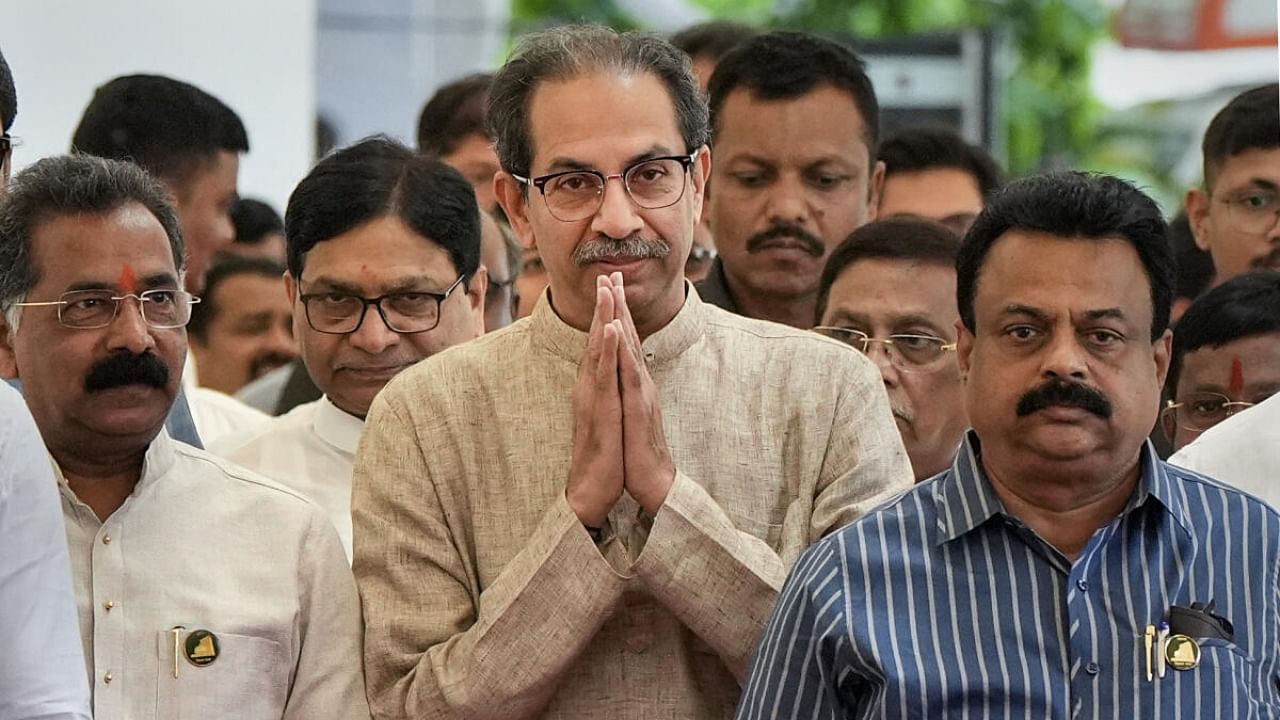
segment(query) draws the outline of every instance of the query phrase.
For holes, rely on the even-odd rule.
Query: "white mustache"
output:
[[[601,260],[622,258],[633,259],[664,258],[670,253],[670,246],[659,240],[652,240],[633,235],[622,239],[596,239],[585,242],[574,249],[572,259],[576,266],[582,267]]]

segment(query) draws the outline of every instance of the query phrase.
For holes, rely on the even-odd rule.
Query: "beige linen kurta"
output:
[[[677,477],[661,510],[650,519],[627,494],[610,513],[608,535],[597,549],[563,496],[571,455],[571,395],[587,336],[559,320],[544,296],[531,318],[435,356],[396,377],[374,402],[357,457],[353,501],[355,565],[366,620],[366,681],[377,718],[728,718],[733,712],[750,658],[790,566],[809,544],[911,486],[912,474],[878,372],[859,352],[814,334],[733,315],[701,302],[690,286],[685,305],[673,321],[642,344],[657,389]]]
[[[322,511],[293,492],[160,433],[146,454],[142,476],[127,501],[103,523],[58,474],[95,720],[367,720],[369,716],[361,675],[359,606],[354,585],[335,531]],[[173,628],[181,645],[194,630],[212,631],[221,650],[214,662],[200,667],[188,662],[184,649],[175,656]]]

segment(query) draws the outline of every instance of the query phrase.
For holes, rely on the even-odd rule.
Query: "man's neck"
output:
[[[1074,563],[1079,557],[1095,532],[1116,518],[1133,496],[1140,474],[1140,463],[1135,457],[1135,462],[1117,474],[1102,478],[1060,477],[1049,478],[1039,473],[1034,477],[1022,477],[1017,472],[1001,473],[984,464],[984,468],[994,491],[1008,510]]]
[[[726,269],[725,274],[726,285],[739,314],[748,317],[780,323],[801,329],[813,328],[816,309],[817,292],[798,296],[784,296],[753,292],[741,284]]]
[[[100,520],[105,521],[121,506],[133,491],[141,477],[146,448],[140,451],[133,451],[110,457],[98,457],[88,458],[80,453],[66,451],[50,450],[69,486],[79,499],[91,508]]]

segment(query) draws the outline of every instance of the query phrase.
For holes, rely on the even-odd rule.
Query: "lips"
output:
[[[810,246],[799,238],[789,237],[778,237],[766,241],[759,244],[757,252],[773,250],[778,250],[798,252],[808,255],[812,255]]]
[[[342,372],[357,379],[369,381],[387,381],[407,368],[412,364],[388,366],[349,366],[338,368]]]

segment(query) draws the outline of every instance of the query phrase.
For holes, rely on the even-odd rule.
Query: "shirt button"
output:
[[[112,540],[110,535],[108,534],[109,535],[104,535],[102,539],[102,543],[105,545],[110,544]]]
[[[110,684],[114,678],[112,672],[106,672],[103,678],[103,682],[106,684]]]
[[[1089,586],[1087,580],[1083,579],[1079,579],[1076,584],[1079,590],[1083,592],[1088,590]]]
[[[1100,666],[1095,662],[1090,662],[1086,665],[1085,669],[1088,674],[1092,676],[1097,675],[1100,671]]]
[[[111,611],[115,606],[114,602],[109,600],[104,603],[103,606],[106,611]]]

